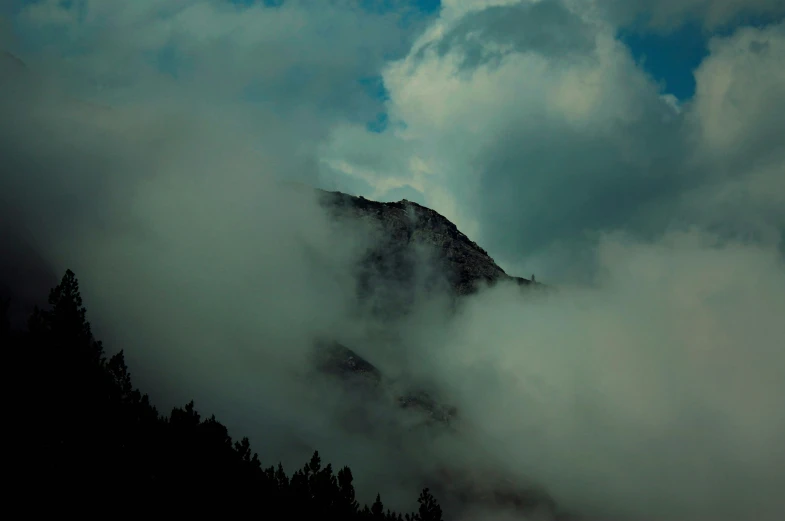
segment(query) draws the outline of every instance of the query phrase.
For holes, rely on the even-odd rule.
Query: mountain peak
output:
[[[414,250],[421,247],[429,250],[439,275],[444,277],[456,295],[467,295],[475,292],[483,285],[492,285],[502,281],[515,282],[520,285],[532,284],[532,280],[508,275],[490,256],[487,252],[458,229],[456,225],[433,209],[405,199],[397,202],[379,202],[339,192],[322,191],[322,204],[337,215],[369,220],[377,224],[380,230],[379,245],[369,254],[368,265],[383,279],[398,283],[408,283],[416,271]]]

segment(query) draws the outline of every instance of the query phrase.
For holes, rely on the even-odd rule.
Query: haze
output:
[[[326,460],[353,466],[363,502],[380,489],[391,507],[416,495],[420,475],[441,462],[468,466],[482,457],[489,470],[540,484],[565,508],[599,520],[775,520],[785,515],[785,262],[785,5],[777,1],[447,0],[437,3],[286,0],[278,5],[210,0],[16,1],[0,11],[0,184],[3,283],[16,297],[18,317],[69,267],[78,274],[90,319],[110,352],[124,348],[135,381],[163,411],[193,398],[201,411],[216,414],[238,438],[247,434],[264,463],[300,464],[316,447]],[[358,310],[352,268],[375,237],[364,223],[342,224],[330,219],[309,187],[338,190],[377,200],[411,199],[444,214],[512,275],[535,276],[555,290],[532,296],[503,285],[480,291],[452,316],[438,294],[423,295],[410,316],[381,325]],[[384,438],[347,432],[340,419],[354,398],[339,386],[310,377],[307,358],[315,337],[343,340],[382,368],[438,387],[472,427],[455,436],[408,438],[403,449]],[[687,73],[695,89],[675,94],[624,34],[677,38],[687,29],[705,43],[705,53]],[[510,518],[506,511],[465,513],[465,520]]]

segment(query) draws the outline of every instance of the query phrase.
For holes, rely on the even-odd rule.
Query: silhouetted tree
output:
[[[379,495],[378,492],[376,498],[370,509],[370,512],[374,520],[383,520],[385,519],[383,502],[382,504],[380,493]]]
[[[419,521],[442,521],[442,512],[441,508],[436,500],[430,492],[428,488],[425,488],[421,493],[418,499],[419,506],[418,513],[418,517]]]

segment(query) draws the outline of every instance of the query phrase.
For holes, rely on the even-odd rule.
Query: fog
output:
[[[197,97],[100,105],[67,96],[67,83],[44,71],[15,73],[0,89],[0,224],[10,246],[3,249],[4,266],[28,265],[32,254],[41,267],[23,280],[10,275],[8,283],[17,294],[31,294],[30,285],[50,287],[67,267],[77,272],[93,329],[111,353],[124,348],[134,380],[164,412],[193,398],[202,414],[216,414],[235,438],[247,435],[266,466],[282,460],[291,471],[317,449],[326,461],[353,467],[360,501],[371,501],[377,489],[390,506],[410,509],[425,472],[444,464],[490,474],[494,472],[543,485],[562,507],[594,519],[753,520],[779,519],[785,511],[785,406],[785,268],[778,243],[721,239],[698,227],[685,227],[645,241],[620,234],[607,234],[590,253],[598,270],[584,287],[554,284],[550,291],[521,293],[517,287],[497,286],[467,298],[454,316],[448,313],[438,295],[427,295],[406,319],[389,324],[383,333],[399,342],[381,341],[380,324],[368,320],[355,296],[354,266],[375,238],[364,224],[337,223],[319,205],[315,192],[281,182],[310,176],[300,157],[287,164],[255,121],[270,115],[262,109],[212,105]],[[388,432],[373,436],[347,431],[342,419],[358,397],[310,372],[310,353],[316,338],[339,338],[381,367],[408,374],[439,389],[461,413],[458,433]],[[467,512],[462,519],[509,519],[509,512]],[[391,410],[380,410],[375,421],[396,425],[406,419]]]
[[[382,441],[348,430],[343,422],[358,399],[337,383],[313,375],[313,350],[315,340],[365,338],[378,324],[357,322],[365,314],[356,299],[355,266],[377,231],[369,223],[336,221],[319,205],[316,191],[286,181],[291,178],[263,145],[231,106],[224,112],[189,102],[160,105],[145,103],[109,107],[86,103],[63,94],[65,87],[56,75],[43,78],[25,73],[6,84],[2,97],[2,225],[9,249],[3,250],[4,283],[20,304],[41,303],[67,267],[77,274],[93,328],[110,353],[123,349],[135,382],[163,412],[193,399],[202,414],[215,414],[237,438],[248,435],[265,465],[282,461],[290,472],[319,450],[325,461],[352,465],[364,501],[372,501],[377,490],[385,491],[385,501],[410,508],[421,484],[411,479],[420,469],[406,466],[407,454]],[[39,270],[20,280],[16,275],[32,254],[41,259]],[[395,413],[379,410],[377,421]],[[415,446],[410,450],[413,459],[422,449]]]
[[[576,511],[624,519],[776,519],[785,510],[780,492],[785,481],[785,411],[781,406],[785,365],[783,312],[785,308],[785,273],[782,259],[775,248],[721,242],[697,232],[672,233],[652,245],[618,237],[606,238],[596,252],[606,273],[593,288],[566,288],[531,299],[521,299],[512,288],[500,288],[476,296],[446,335],[444,344],[433,363],[468,416],[481,427],[480,438],[510,471],[537,477],[555,497]]]

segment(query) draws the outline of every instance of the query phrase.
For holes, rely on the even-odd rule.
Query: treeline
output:
[[[370,507],[356,500],[351,469],[344,467],[335,472],[330,464],[323,465],[317,452],[305,466],[288,476],[281,465],[264,468],[246,438],[235,442],[216,417],[202,418],[192,402],[163,416],[133,384],[122,351],[107,359],[102,343],[93,337],[74,273],[69,270],[49,295],[48,309],[34,309],[26,331],[14,331],[8,326],[7,301],[0,309],[0,343],[4,345],[7,391],[7,433],[13,434],[6,442],[6,491],[9,505],[18,501],[26,515],[55,512],[109,516],[142,515],[238,515],[267,518],[438,521],[442,519],[442,510],[427,488],[420,493],[418,512],[402,514],[385,509],[379,495]]]

